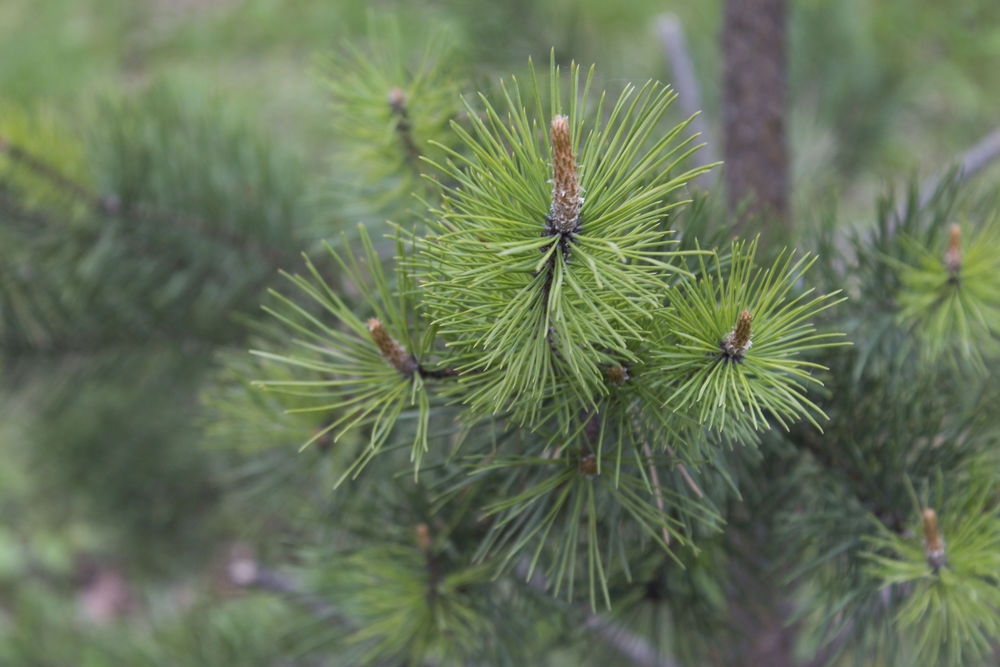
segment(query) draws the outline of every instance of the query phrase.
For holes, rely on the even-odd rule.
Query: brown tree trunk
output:
[[[786,91],[786,0],[725,0],[722,40],[724,56],[723,109],[725,176],[730,212],[742,214],[734,229],[734,235],[749,221],[756,231],[766,232],[769,242],[783,239],[789,231],[789,207],[788,154],[785,131]],[[793,654],[797,628],[786,625],[790,610],[776,577],[766,575],[770,568],[763,550],[768,542],[767,534],[759,534],[748,525],[730,537],[747,558],[744,563],[734,562],[732,578],[736,590],[732,591],[730,612],[742,636],[731,647],[733,664],[791,667],[797,664]]]
[[[767,220],[788,224],[788,154],[785,135],[786,81],[785,48],[786,0],[726,0],[722,36],[724,56],[723,106],[724,111],[725,173],[730,210],[734,211],[742,204],[748,205],[738,227],[749,217],[764,216]]]

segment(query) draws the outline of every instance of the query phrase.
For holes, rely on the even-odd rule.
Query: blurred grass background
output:
[[[721,2],[669,0],[430,0],[426,2],[335,0],[1,0],[0,5],[0,125],[22,118],[52,118],[82,134],[88,132],[103,100],[136,97],[160,82],[207,94],[260,127],[273,144],[294,155],[315,175],[326,172],[333,152],[329,101],[321,77],[326,57],[353,39],[363,39],[372,15],[397,14],[406,28],[402,38],[416,44],[437,30],[446,30],[475,74],[485,81],[524,71],[528,56],[545,63],[553,46],[559,60],[597,64],[597,88],[653,78],[670,82],[670,69],[655,35],[656,17],[670,11],[681,20],[699,81],[711,138],[720,141]],[[199,450],[198,396],[211,353],[181,354],[190,367],[176,364],[175,350],[156,357],[151,343],[135,365],[112,349],[108,362],[85,386],[90,394],[61,402],[59,392],[73,393],[72,382],[28,381],[0,399],[0,659],[33,655],[31,647],[4,651],[3,641],[33,643],[75,612],[59,598],[86,600],[89,594],[114,598],[117,563],[90,562],[79,554],[104,554],[126,534],[147,551],[141,559],[159,575],[183,578],[188,551],[207,552],[239,532],[241,517],[217,513],[216,461]],[[793,162],[793,218],[801,227],[813,224],[818,201],[835,203],[842,223],[870,216],[876,194],[913,176],[930,176],[1000,123],[1000,3],[995,0],[789,0],[789,129]],[[239,638],[261,627],[271,610],[249,606],[236,609],[228,621]],[[54,640],[39,664],[116,664],[86,656]],[[332,237],[343,222],[341,210],[324,211],[321,197],[309,203],[323,235]],[[236,316],[226,312],[204,325],[211,343],[223,342],[233,329],[218,323]],[[107,449],[106,438],[131,455],[114,459],[116,467],[87,467]],[[237,653],[207,656],[191,664],[238,664]],[[194,656],[197,637],[175,641]],[[980,179],[995,184],[1000,174],[995,166]],[[168,597],[191,593],[181,584],[168,589]],[[152,401],[160,404],[150,417],[143,412]],[[93,517],[114,516],[109,526]]]

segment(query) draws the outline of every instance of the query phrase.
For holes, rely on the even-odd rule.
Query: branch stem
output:
[[[233,230],[221,229],[210,229],[204,220],[154,209],[139,203],[123,206],[118,198],[113,196],[103,197],[68,176],[57,168],[18,146],[11,144],[0,135],[0,152],[21,166],[31,171],[75,199],[82,202],[99,214],[176,227],[188,232],[206,237],[214,241],[237,247],[257,255],[267,263],[275,267],[285,266],[292,263],[290,257],[272,247],[258,243]]]
[[[662,655],[650,643],[640,636],[634,634],[627,628],[612,620],[585,609],[583,623],[584,627],[596,633],[606,643],[632,662],[630,663],[642,667],[681,667],[672,657]],[[544,576],[536,571],[526,583],[533,589],[545,594],[547,586]],[[516,572],[520,578],[525,579],[530,568],[530,564],[526,559],[517,563]]]
[[[654,464],[651,449],[647,440],[643,440],[643,450],[648,462],[648,469],[653,487],[656,504],[659,511],[660,515],[664,520],[664,525],[661,529],[661,534],[665,544],[669,546],[670,542],[670,536],[666,526],[666,512],[661,490],[658,472]]]
[[[971,147],[949,162],[949,164],[958,166],[958,181],[967,181],[1000,158],[1000,126],[981,139]],[[921,183],[917,200],[917,210],[922,209],[926,207],[937,190],[948,177],[953,166],[949,168],[927,179]],[[900,221],[904,220],[909,213],[909,201],[904,201],[896,210],[896,217],[889,221],[889,235],[893,236]]]

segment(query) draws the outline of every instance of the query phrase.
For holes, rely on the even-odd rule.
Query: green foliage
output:
[[[247,355],[244,349],[223,351],[217,360],[219,369],[201,389],[201,399],[207,409],[200,422],[203,434],[202,445],[216,460],[220,485],[227,491],[222,499],[236,515],[247,515],[242,524],[244,536],[256,535],[270,527],[308,522],[327,509],[332,501],[329,490],[353,460],[359,445],[357,436],[350,442],[342,440],[334,449],[329,435],[319,438],[312,446],[294,456],[304,440],[325,426],[313,413],[294,409],[309,406],[311,399],[307,396],[263,391],[253,383],[262,375],[286,380],[303,379],[310,373],[302,368]],[[274,337],[263,331],[252,341],[255,346],[274,342]]]
[[[1000,358],[1000,349],[996,345],[1000,337],[1000,255],[996,252],[1000,244],[1000,235],[994,220],[992,225],[981,227],[956,246],[959,266],[951,269],[947,264],[947,246],[940,242],[927,247],[915,239],[903,236],[901,240],[910,259],[908,263],[897,263],[901,288],[899,295],[900,318],[911,330],[921,349],[925,361],[947,354],[969,361],[982,368],[984,356],[991,359]]]
[[[5,151],[0,154],[0,212],[5,223],[0,229],[0,337],[7,344],[24,344],[30,346],[43,346],[51,342],[53,329],[65,327],[75,320],[79,326],[86,313],[76,305],[73,292],[60,299],[59,293],[71,290],[39,258],[54,254],[59,260],[56,266],[75,262],[80,252],[59,241],[78,236],[79,221],[87,207],[57,185],[26,169]],[[31,114],[19,109],[5,109],[0,124],[0,140],[8,146],[18,146],[34,155],[53,155],[53,167],[76,178],[89,178],[84,143],[49,110]],[[52,234],[40,212],[53,207],[72,222],[58,235]]]
[[[699,34],[718,22],[719,7],[652,2],[442,3],[369,19],[369,39],[323,64],[332,113],[303,75],[306,52],[364,31],[361,3],[303,3],[293,12],[276,0],[191,5],[12,0],[0,9],[0,86],[5,93],[0,160],[0,456],[0,643],[0,664],[136,664],[617,664],[636,634],[683,664],[739,664],[791,619],[802,660],[865,664],[990,663],[997,634],[998,335],[996,197],[971,197],[956,176],[928,200],[914,188],[902,202],[882,201],[874,225],[844,226],[889,166],[957,150],[990,122],[990,40],[966,38],[991,12],[967,3],[919,12],[901,4],[807,2],[789,14],[793,47],[790,114],[801,215],[835,182],[846,216],[826,211],[817,254],[770,253],[766,243],[731,242],[733,219],[718,192],[690,189],[684,160],[695,145],[668,89],[652,83],[605,98],[594,91],[662,63],[647,27],[665,7],[681,13],[695,65],[706,82],[718,68],[717,42]],[[98,627],[81,617],[79,563],[120,565],[135,598],[127,616]],[[190,577],[237,538],[262,564],[275,564],[290,583],[239,596],[215,577]],[[565,113],[583,200],[578,230],[552,226],[555,151],[548,124]],[[538,81],[530,67],[500,87],[468,82],[553,45],[603,63],[604,81],[569,64]],[[949,564],[934,573],[912,517],[931,487],[940,513]],[[268,315],[251,314],[276,269],[291,270],[303,248],[307,263],[266,299]],[[76,118],[9,108],[41,90]],[[90,108],[94,87],[126,76],[130,93]],[[960,263],[949,260],[948,227],[961,223]],[[337,223],[363,217],[370,231],[337,236]],[[398,222],[386,241],[371,223],[385,215]],[[242,104],[270,129],[270,140],[234,106]],[[225,92],[226,104],[199,93],[205,81]],[[709,127],[720,95],[705,85]],[[462,107],[457,91],[482,89]],[[172,85],[145,84],[172,70]]]
[[[414,545],[385,545],[363,549],[324,561],[322,568],[326,573],[316,585],[330,599],[350,600],[344,607],[358,627],[344,638],[342,645],[349,654],[351,663],[368,664],[405,656],[408,664],[421,664],[430,659],[446,664],[478,659],[493,664],[521,664],[513,657],[519,654],[517,636],[526,637],[532,630],[528,624],[500,620],[502,610],[514,601],[494,599],[499,592],[492,584],[492,569],[488,564],[464,567],[445,562],[446,554],[433,552],[433,546],[422,549]],[[512,632],[511,625],[520,625],[520,633]]]
[[[99,192],[112,195],[120,208],[137,214],[146,209],[170,211],[174,217],[172,226],[197,237],[205,246],[213,242],[232,246],[249,254],[265,254],[264,247],[280,252],[301,238],[303,180],[297,160],[261,136],[247,118],[212,95],[184,91],[181,82],[166,80],[154,83],[136,98],[106,98],[100,108],[90,151]]]
[[[152,622],[137,622],[130,625],[126,634],[120,626],[99,624],[67,613],[79,611],[65,606],[65,601],[34,582],[22,588],[13,605],[18,621],[12,629],[0,622],[0,657],[5,664],[36,665],[72,664],[84,667],[112,667],[125,664],[140,667],[153,667],[168,662],[179,667],[202,667],[206,665],[278,665],[295,649],[294,624],[308,621],[288,605],[272,598],[236,597],[217,604],[209,604],[204,600],[180,603],[167,597],[141,600],[142,610]],[[303,667],[319,666],[319,661],[305,656],[294,663]]]
[[[402,267],[397,273],[398,282],[394,292],[382,270],[381,262],[365,230],[361,227],[361,239],[364,255],[360,263],[351,253],[343,256],[327,247],[340,269],[360,289],[373,318],[366,324],[327,286],[314,264],[307,262],[312,278],[290,277],[294,284],[349,331],[325,323],[289,298],[273,293],[280,301],[281,311],[267,309],[304,338],[294,342],[311,356],[285,356],[259,351],[258,356],[302,367],[312,372],[311,379],[273,380],[260,382],[266,388],[312,398],[312,405],[294,409],[327,416],[333,409],[341,413],[318,429],[303,447],[331,434],[334,444],[353,427],[372,425],[368,446],[342,477],[358,472],[366,462],[379,453],[397,421],[407,408],[414,410],[417,423],[411,455],[416,470],[427,447],[427,425],[430,403],[422,369],[434,343],[434,327],[421,328],[419,319],[413,316],[413,306],[404,296],[415,289],[412,279]],[[399,338],[403,358],[394,365],[373,336],[374,325]],[[366,284],[365,275],[370,276],[371,287]]]
[[[997,510],[994,484],[979,481],[960,491],[953,498],[944,498],[945,508],[941,514],[941,530],[945,539],[947,564],[937,570],[928,563],[927,545],[921,545],[918,540],[890,531],[880,524],[878,534],[867,540],[867,557],[870,561],[869,574],[881,581],[883,586],[901,588],[905,591],[905,599],[893,618],[904,638],[903,643],[917,664],[965,665],[986,660],[1000,637],[1000,580],[996,577],[1000,569],[1000,514]],[[920,534],[912,526],[908,534]]]
[[[654,354],[655,364],[663,373],[667,407],[679,412],[692,411],[698,422],[722,431],[728,420],[748,422],[756,430],[767,428],[769,416],[787,429],[789,423],[803,417],[819,428],[816,417],[827,418],[821,409],[806,397],[803,382],[822,383],[809,371],[826,367],[802,358],[807,351],[829,347],[840,334],[817,333],[811,319],[844,299],[835,299],[837,292],[810,298],[812,290],[789,294],[815,260],[805,256],[795,260],[793,252],[782,253],[767,270],[755,267],[757,242],[733,244],[726,272],[717,255],[710,266],[700,259],[699,279],[681,285],[662,322],[665,339]],[[728,352],[725,339],[743,313],[752,315],[751,336],[744,351]]]
[[[554,461],[551,456],[503,458],[476,465],[469,483],[500,470],[525,487],[518,494],[511,490],[483,508],[485,516],[495,518],[477,554],[502,556],[501,568],[515,562],[517,556],[529,555],[527,577],[531,577],[543,554],[547,563],[543,574],[557,596],[565,589],[567,599],[573,600],[580,541],[587,544],[585,558],[589,603],[596,609],[599,595],[607,607],[611,607],[607,578],[620,569],[627,575],[629,568],[627,553],[641,553],[649,542],[669,551],[671,541],[688,547],[693,523],[717,530],[722,519],[711,508],[671,486],[660,486],[648,478],[645,467],[661,465],[671,460],[639,459],[624,465],[619,462],[613,473],[598,474],[591,468],[586,451],[565,448]],[[672,510],[671,515],[660,512],[649,496],[661,498]],[[516,477],[509,473],[514,470],[523,471]]]
[[[89,183],[92,176],[87,161],[86,143],[78,136],[56,114],[52,109],[42,108],[32,109],[13,107],[3,109],[0,121],[0,136],[5,144],[18,146],[34,155],[44,155],[51,166],[60,172]],[[34,174],[21,168],[15,159],[5,153],[0,153],[0,178],[5,186],[5,194],[9,197],[16,195],[18,205],[29,210],[37,210],[46,207],[56,207],[69,211],[80,204],[56,184],[39,178]]]
[[[66,136],[67,128],[50,129],[23,146],[13,143],[29,157],[16,160],[8,151],[0,168],[0,187],[11,195],[0,202],[0,210],[11,224],[4,226],[5,245],[0,250],[0,332],[7,345],[32,348],[61,347],[87,348],[107,343],[163,336],[207,341],[229,329],[229,309],[244,309],[255,303],[263,282],[308,239],[301,178],[295,161],[260,138],[246,123],[205,98],[162,83],[134,99],[105,102],[86,142],[60,142],[60,158],[42,168],[35,166],[50,136]]]
[[[852,232],[843,266],[823,265],[828,281],[843,281],[850,298],[837,317],[854,345],[826,357],[831,373],[825,387],[838,399],[829,405],[830,422],[823,440],[794,428],[790,439],[806,454],[786,476],[787,509],[780,511],[778,540],[788,548],[786,581],[800,592],[799,616],[804,624],[807,647],[823,649],[832,658],[844,655],[862,661],[875,658],[887,664],[907,664],[921,632],[903,631],[896,621],[897,610],[921,608],[937,592],[917,592],[913,585],[893,585],[899,572],[920,563],[930,573],[923,551],[915,545],[910,519],[914,505],[911,481],[919,488],[945,483],[938,496],[957,509],[948,522],[992,523],[995,509],[981,503],[982,486],[995,488],[1000,476],[995,451],[998,442],[995,420],[985,414],[994,397],[995,371],[990,364],[978,370],[968,363],[954,363],[951,355],[926,355],[927,346],[944,349],[954,345],[953,329],[914,328],[912,303],[928,303],[940,290],[963,289],[950,283],[944,259],[947,222],[953,218],[989,218],[993,196],[975,197],[959,189],[955,181],[946,180],[921,209],[913,190],[901,208],[890,197],[880,202],[878,224]],[[928,607],[925,622],[944,632],[924,646],[931,651],[961,647],[971,635],[957,625],[946,630],[952,612]],[[951,603],[966,610],[982,604],[985,581],[973,587],[949,587]],[[917,240],[928,258],[927,271],[944,281],[906,282]],[[996,344],[995,335],[986,333],[971,341],[973,355],[986,355]],[[874,569],[868,555],[876,552],[886,563],[900,561],[900,569]]]
[[[833,295],[816,297],[796,287],[811,262],[785,254],[767,270],[756,268],[756,244],[733,246],[725,278],[717,254],[711,272],[697,243],[687,254],[673,251],[664,216],[685,202],[673,198],[703,168],[684,171],[680,165],[693,149],[683,123],[662,132],[657,128],[675,94],[653,82],[637,90],[629,86],[611,105],[590,91],[593,71],[581,83],[579,68],[571,64],[569,103],[563,108],[559,68],[552,62],[547,105],[532,69],[526,101],[518,81],[500,85],[505,114],[482,95],[483,114],[468,105],[469,128],[451,123],[460,141],[443,162],[424,158],[442,172],[440,205],[430,205],[426,236],[396,228],[395,275],[384,272],[378,250],[362,227],[360,254],[329,250],[344,279],[341,292],[357,291],[359,304],[343,295],[311,261],[308,276],[291,277],[298,294],[276,295],[278,305],[267,307],[292,337],[292,351],[257,352],[270,376],[259,384],[278,396],[289,415],[315,415],[305,446],[327,441],[344,467],[340,479],[361,474],[362,488],[340,490],[354,496],[386,474],[400,474],[398,450],[408,446],[412,466],[430,477],[431,515],[463,532],[474,563],[498,577],[517,569],[572,601],[582,587],[592,608],[612,605],[609,582],[632,577],[629,561],[653,545],[665,550],[678,566],[697,540],[722,528],[721,504],[737,485],[719,450],[732,442],[752,443],[771,418],[787,427],[796,419],[823,416],[801,385],[819,365],[802,357],[832,344],[834,335],[816,333],[809,321],[836,302]],[[398,627],[390,652],[414,660],[424,653],[432,625],[402,631],[399,620],[424,618],[416,611],[391,617],[382,603],[361,625]],[[757,345],[737,362],[721,364],[719,343],[741,308],[754,308],[760,318]],[[562,229],[555,224],[557,185],[579,175],[579,218]],[[707,392],[688,379],[720,367],[732,369],[724,390],[740,385],[733,406],[718,387],[703,400],[714,409],[687,409]],[[386,596],[378,585],[351,590],[348,599]],[[683,466],[704,467],[709,496]],[[699,274],[688,273],[686,257],[697,257]],[[566,125],[566,136],[556,145],[556,120]],[[729,410],[731,424],[715,417],[720,404]],[[457,429],[454,408],[463,408]]]
[[[720,643],[733,642],[735,635],[726,611],[731,597],[726,585],[729,558],[723,535],[717,535],[710,539],[700,541],[698,552],[682,552],[683,567],[679,567],[661,553],[651,552],[633,567],[631,578],[620,581],[613,591],[616,600],[614,610],[615,617],[638,633],[664,654],[672,654],[680,664],[698,664],[718,649]],[[619,654],[608,648],[589,647],[582,650],[581,655],[586,664],[608,664],[620,660]]]
[[[188,609],[175,610],[164,604],[152,606],[159,622],[125,643],[116,643],[111,636],[104,643],[101,665],[124,664],[153,667],[166,661],[179,667],[234,664],[279,664],[295,649],[294,634],[295,625],[308,622],[301,613],[278,600],[259,597],[255,598],[235,598],[219,604],[211,604],[198,600]],[[305,658],[294,663],[306,667],[321,664],[316,660]]]
[[[516,81],[503,91],[508,121],[483,97],[484,119],[470,106],[471,134],[456,126],[469,155],[451,151],[452,160],[438,166],[455,185],[443,187],[444,201],[440,210],[432,210],[431,234],[421,245],[417,261],[427,312],[454,354],[454,366],[464,372],[459,387],[472,411],[487,415],[509,410],[520,422],[536,422],[542,404],[554,401],[566,406],[558,417],[562,426],[571,418],[572,405],[587,405],[606,391],[604,367],[638,360],[631,346],[650,334],[650,312],[660,303],[677,268],[671,264],[667,232],[659,221],[674,205],[666,197],[704,169],[677,173],[677,166],[690,151],[688,141],[677,141],[685,126],[680,125],[650,143],[650,135],[676,94],[652,82],[637,91],[627,86],[603,122],[604,96],[600,98],[593,123],[586,122],[591,72],[580,89],[579,66],[572,65],[568,115],[573,151],[580,165],[580,187],[586,196],[580,209],[580,228],[570,239],[543,234],[552,196],[550,185],[552,153],[547,120],[563,113],[558,68],[552,65],[550,107],[546,114],[533,69],[526,102]],[[525,104],[534,105],[531,119]]]
[[[212,504],[217,492],[209,468],[190,444],[197,437],[191,424],[197,405],[191,394],[205,359],[181,356],[171,349],[118,350],[94,357],[77,369],[61,367],[61,378],[39,385],[20,386],[34,394],[36,403],[27,434],[33,444],[29,454],[33,470],[62,493],[49,504],[107,526],[104,537],[108,548],[129,552],[135,568],[144,565],[167,571],[182,560],[198,554],[207,524],[189,518]]]
[[[212,459],[198,451],[198,391],[218,341],[239,341],[245,326],[232,318],[232,310],[250,307],[286,251],[307,243],[309,231],[302,203],[303,185],[296,161],[267,143],[244,119],[196,92],[158,83],[130,99],[105,100],[85,133],[75,132],[54,117],[41,116],[30,124],[8,115],[3,132],[7,146],[0,159],[0,236],[0,355],[4,368],[3,403],[18,406],[24,434],[3,450],[23,449],[39,484],[54,491],[47,502],[58,512],[68,513],[105,543],[102,553],[118,552],[137,571],[165,573],[205,559],[218,494]]]
[[[426,187],[421,178],[421,156],[439,157],[444,153],[429,143],[451,142],[447,126],[458,114],[458,70],[456,54],[447,32],[440,28],[434,38],[425,40],[422,51],[408,52],[399,21],[377,21],[371,20],[368,39],[369,48],[364,50],[348,45],[342,54],[327,65],[327,85],[332,97],[331,115],[337,135],[341,138],[333,166],[348,187],[340,196],[341,203],[356,207],[361,201],[370,210],[394,212],[400,209],[414,191]]]

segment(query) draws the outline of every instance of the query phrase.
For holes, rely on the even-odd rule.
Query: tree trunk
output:
[[[747,205],[738,227],[748,219],[762,217],[785,226],[788,220],[788,154],[785,135],[786,79],[785,50],[786,2],[782,0],[726,0],[723,27],[724,73],[723,92],[725,155],[725,173],[730,210],[735,211],[741,205]]]

